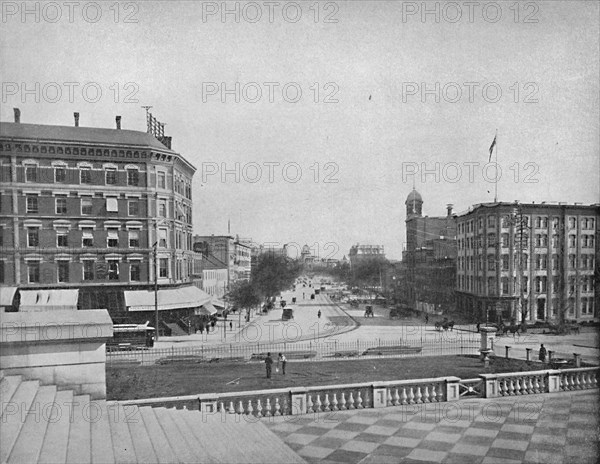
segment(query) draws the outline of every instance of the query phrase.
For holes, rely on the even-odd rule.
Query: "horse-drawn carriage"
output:
[[[445,318],[441,321],[436,321],[434,325],[436,330],[439,331],[443,330],[446,331],[449,329],[452,331],[455,324],[454,320],[448,320],[448,318]]]
[[[373,306],[369,305],[368,304],[365,308],[364,318],[370,317],[374,318],[374,313]]]

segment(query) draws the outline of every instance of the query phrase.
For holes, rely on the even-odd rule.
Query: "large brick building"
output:
[[[80,309],[107,308],[114,320],[149,320],[154,309],[153,287],[157,272],[159,289],[159,311],[188,311],[202,304],[205,294],[190,285],[192,273],[192,178],[196,170],[185,158],[170,148],[170,138],[164,137],[160,141],[149,133],[121,129],[118,116],[115,129],[79,127],[77,112],[74,126],[21,124],[19,112],[15,109],[15,123],[1,123],[0,136],[0,179],[2,183],[0,207],[0,236],[2,251],[0,262],[0,284],[20,290],[21,297],[28,290],[79,289],[77,305]]]
[[[405,202],[406,210],[406,246],[403,252],[401,281],[402,299],[413,308],[419,311],[434,313],[440,313],[450,311],[455,307],[454,303],[456,248],[456,218],[452,210],[453,205],[447,204],[447,216],[432,217],[423,215],[423,198],[413,187]]]
[[[533,323],[537,321],[558,321],[562,319],[585,321],[597,320],[599,300],[598,266],[600,205],[562,204],[524,204],[499,202],[474,205],[468,212],[458,216],[457,300],[459,308],[482,321],[486,319]]]

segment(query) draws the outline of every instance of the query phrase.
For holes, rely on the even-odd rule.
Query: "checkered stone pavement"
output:
[[[599,419],[598,390],[492,399],[464,399],[457,402],[414,405],[375,409],[367,409],[265,419],[266,425],[308,463],[345,463],[354,464],[423,463],[498,464],[597,463],[599,456]]]

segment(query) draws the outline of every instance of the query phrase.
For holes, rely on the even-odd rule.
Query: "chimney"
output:
[[[117,130],[121,130],[121,116],[116,116],[116,128]]]
[[[20,123],[20,109],[18,108],[14,108],[14,122],[16,123]]]
[[[447,213],[448,217],[452,216],[453,208],[453,204],[447,204]]]
[[[76,112],[75,111],[74,116],[75,127],[79,127],[79,114],[80,113]]]

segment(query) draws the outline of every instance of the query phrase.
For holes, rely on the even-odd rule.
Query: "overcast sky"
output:
[[[405,239],[405,199],[414,185],[424,198],[424,215],[445,215],[447,202],[462,212],[472,204],[494,200],[494,169],[486,166],[492,141],[498,130],[497,157],[502,174],[497,186],[499,200],[599,203],[599,2],[521,2],[517,11],[512,1],[469,6],[469,2],[426,2],[431,12],[422,16],[422,2],[345,1],[331,2],[226,2],[232,13],[222,16],[222,2],[134,2],[117,4],[112,2],[76,2],[71,10],[63,3],[29,3],[30,12],[23,17],[22,2],[3,2],[0,48],[2,90],[1,121],[13,121],[12,108],[20,106],[24,123],[72,125],[74,111],[81,112],[81,126],[114,127],[114,115],[123,115],[123,129],[145,130],[145,105],[151,105],[154,116],[166,124],[166,133],[173,137],[173,148],[197,167],[194,183],[194,231],[201,234],[224,234],[230,218],[232,233],[261,242],[310,244],[324,256],[342,257],[353,243],[383,244],[389,257],[399,259]],[[223,178],[222,167],[232,171]]]

